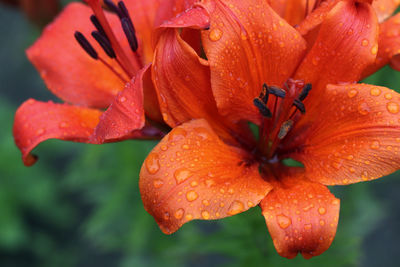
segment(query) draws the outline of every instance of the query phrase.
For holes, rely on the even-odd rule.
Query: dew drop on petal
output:
[[[384,97],[388,100],[391,100],[393,97],[391,93],[385,93]]]
[[[380,89],[375,87],[376,88],[372,88],[370,91],[370,94],[373,96],[379,96],[381,94],[381,90]]]
[[[277,215],[276,218],[278,224],[280,228],[285,229],[290,226],[292,222],[290,218],[282,214],[281,215]]]
[[[358,91],[354,89],[348,91],[348,96],[351,98],[355,97],[358,93]]]
[[[223,33],[220,29],[216,28],[214,29],[212,29],[209,34],[209,39],[212,41],[217,41],[221,39]]]
[[[202,218],[208,220],[210,217],[210,215],[208,211],[202,211],[201,214]]]
[[[305,230],[310,230],[312,227],[312,225],[310,224],[305,224],[304,227]]]
[[[367,39],[363,39],[362,42],[362,46],[368,46],[369,42]]]
[[[367,115],[369,113],[370,109],[367,104],[368,103],[362,102],[364,103],[360,103],[358,106],[358,110],[361,115]]]
[[[197,199],[198,197],[198,195],[195,191],[191,190],[192,191],[188,191],[186,195],[187,200],[191,202]]]
[[[324,207],[320,207],[318,210],[319,214],[324,215],[326,213],[326,209]]]
[[[378,46],[376,43],[371,49],[371,53],[374,55],[376,55],[378,51]]]
[[[158,188],[162,187],[164,183],[163,182],[161,179],[155,179],[153,182],[154,187],[157,188]]]
[[[229,215],[234,215],[239,213],[243,211],[244,211],[244,205],[241,201],[235,200],[230,206],[228,212]]]
[[[400,109],[398,104],[394,102],[391,102],[387,103],[387,109],[390,113],[395,114],[397,114],[400,110]]]
[[[43,128],[41,128],[36,131],[36,135],[39,135],[37,136],[44,134],[45,133],[45,129]]]
[[[181,208],[179,208],[179,209],[175,211],[174,216],[176,219],[182,219],[182,218],[184,214],[184,210]]]
[[[187,133],[187,131],[183,129],[178,127],[179,128],[175,128],[169,135],[168,140],[171,141],[177,141],[181,139],[186,137]]]
[[[177,169],[174,173],[174,176],[177,184],[179,184],[183,182],[189,178],[192,174],[188,169],[184,168],[179,168],[181,169]]]
[[[147,170],[150,174],[154,174],[158,172],[160,168],[159,162],[159,158],[158,154],[154,153],[150,153],[147,158],[146,157],[145,163]]]
[[[60,128],[67,128],[68,126],[69,125],[65,122],[61,122],[59,125]]]
[[[378,149],[380,145],[379,141],[373,141],[370,146],[372,149]]]

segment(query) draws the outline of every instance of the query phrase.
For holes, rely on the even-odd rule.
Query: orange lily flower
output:
[[[157,32],[158,39],[152,69],[152,74],[164,119],[173,129],[150,153],[141,169],[139,185],[145,209],[153,216],[163,232],[169,234],[175,232],[185,223],[195,219],[210,220],[235,215],[259,204],[278,254],[291,259],[300,253],[306,258],[319,255],[328,249],[335,235],[339,216],[340,201],[328,191],[327,185],[342,185],[375,179],[399,169],[400,163],[400,95],[387,88],[357,83],[375,63],[380,52],[377,42],[389,42],[378,32],[380,27],[374,7],[367,1],[339,1],[326,12],[323,20],[315,19],[315,12],[322,12],[318,8],[304,20],[309,30],[303,35],[277,14],[265,0],[203,0],[176,18],[164,23]],[[198,31],[204,51],[198,50],[192,39],[184,35],[186,30]],[[302,163],[304,168],[285,166],[284,159],[293,159]],[[247,121],[259,126],[258,136],[251,134]],[[387,52],[385,60],[390,60],[391,54]]]
[[[41,142],[50,138],[90,143],[99,143],[115,141],[131,138],[158,138],[164,133],[146,122],[151,121],[163,124],[148,67],[153,57],[153,49],[151,45],[152,29],[166,18],[174,16],[174,12],[182,12],[190,2],[177,0],[163,1],[161,6],[161,0],[113,2],[109,0],[103,2],[110,12],[103,10],[101,0],[87,0],[89,6],[79,3],[71,3],[62,12],[44,31],[42,35],[27,51],[28,58],[39,71],[49,89],[57,96],[67,103],[61,104],[50,102],[42,102],[31,99],[22,104],[16,112],[13,132],[16,144],[21,151],[25,165],[32,165],[37,159],[29,152]],[[132,18],[129,14],[136,14]]]

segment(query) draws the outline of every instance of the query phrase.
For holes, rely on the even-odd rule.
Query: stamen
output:
[[[74,36],[77,41],[87,54],[91,57],[96,60],[98,59],[98,55],[96,51],[90,43],[82,33],[78,31],[77,30],[74,34]]]
[[[121,24],[124,31],[126,37],[133,52],[136,52],[138,48],[138,42],[136,36],[135,31],[131,22],[129,18],[122,18],[121,20]]]
[[[298,99],[301,101],[305,100],[305,99],[308,95],[308,94],[312,88],[312,85],[310,84],[306,84],[305,86],[299,95]]]
[[[281,98],[285,98],[286,94],[286,92],[282,89],[276,86],[268,86],[268,91],[269,93]]]
[[[294,106],[303,114],[305,114],[306,110],[305,111],[305,106],[299,99],[295,99],[293,103],[293,107]]]
[[[105,0],[103,1],[104,3],[110,11],[115,13],[121,18],[122,18],[121,15],[119,8],[110,0]]]
[[[259,98],[254,98],[253,103],[258,109],[261,114],[265,117],[271,118],[272,117],[272,113],[271,112],[263,101]]]
[[[281,127],[278,134],[278,138],[281,140],[285,137],[292,127],[294,122],[292,120],[288,120],[284,122]]]
[[[109,40],[104,30],[104,28],[103,28],[95,15],[91,15],[90,18],[90,19],[92,23],[95,27],[99,33]]]
[[[111,46],[111,45],[108,39],[98,32],[97,31],[93,31],[92,34],[93,38],[95,38],[95,39],[103,49],[106,54],[111,58],[113,59],[117,57],[116,56],[115,52]]]

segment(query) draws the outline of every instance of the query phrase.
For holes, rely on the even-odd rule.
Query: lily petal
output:
[[[372,5],[377,15],[379,22],[382,22],[391,15],[392,15],[397,8],[399,6],[400,2],[399,0],[376,0],[372,2]]]
[[[304,177],[304,173],[292,170],[285,173],[280,177],[279,182],[273,183],[274,188],[261,202],[262,213],[265,219],[275,247],[278,253],[282,256],[288,258],[294,258],[299,252],[306,259],[319,255],[329,248],[336,233],[340,206],[340,201],[331,194],[326,186],[309,181]]]
[[[13,129],[13,133],[16,145],[21,151],[24,164],[28,166],[34,164],[36,160],[36,156],[30,154],[31,150],[40,143],[48,139],[54,138],[64,140],[69,140],[79,142],[89,142],[89,138],[98,122],[101,114],[99,110],[73,106],[66,104],[58,104],[51,102],[41,102],[30,99],[23,103],[18,109],[16,113]]]
[[[160,36],[156,49],[152,73],[155,86],[159,96],[160,108],[166,123],[172,127],[180,124],[193,118],[211,118],[211,114],[216,115],[217,111],[211,88],[210,79],[210,71],[205,61],[200,58],[197,54],[180,36],[177,29],[165,29]]]
[[[367,77],[389,63],[391,64],[391,67],[399,71],[400,69],[400,12],[381,24],[380,25],[380,29],[378,47],[378,52],[377,57],[375,62],[364,71],[363,77]]]
[[[314,105],[307,106],[309,114],[305,116],[303,120],[298,122],[285,142],[291,147],[298,147],[298,150],[289,156],[304,163],[308,179],[328,185],[339,185],[374,179],[387,175],[399,169],[400,163],[400,94],[386,88],[363,84],[352,84],[350,85],[328,85],[326,90]]]
[[[145,120],[143,104],[143,76],[149,65],[147,67],[139,71],[135,77],[126,85],[124,90],[118,94],[114,101],[102,115],[99,123],[96,127],[92,137],[90,138],[97,143],[102,143],[106,140],[123,138],[124,136],[129,135],[132,131],[141,129],[145,125]]]
[[[211,25],[210,30],[202,32],[202,39],[207,58],[210,63],[212,88],[220,113],[231,121],[235,122],[245,120],[259,123],[260,117],[259,111],[253,104],[253,99],[261,93],[263,83],[281,86],[289,78],[301,59],[306,46],[305,42],[298,32],[276,14],[266,2],[261,0],[252,0],[244,1],[238,0],[228,1],[224,0],[214,1],[207,0],[200,3],[210,14]]]
[[[141,169],[139,185],[144,207],[155,219],[164,233],[171,234],[177,230],[185,223],[194,219],[217,219],[237,214],[257,205],[271,189],[271,185],[262,179],[258,170],[258,165],[246,162],[247,152],[227,145],[222,142],[205,120],[200,119],[188,122],[172,130],[153,150],[148,156]]]
[[[47,86],[55,95],[68,102],[101,108],[107,107],[111,102],[116,94],[124,88],[125,81],[117,76],[108,68],[98,60],[91,59],[79,45],[74,38],[74,31],[81,31],[88,39],[96,50],[117,72],[129,81],[129,77],[125,77],[121,69],[115,60],[108,59],[103,51],[90,35],[95,29],[88,18],[93,14],[90,8],[80,3],[73,3],[68,5],[56,19],[56,20],[45,29],[42,35],[27,51],[28,58],[35,66],[39,71]],[[115,15],[109,15],[110,23],[115,26],[119,30],[122,43],[127,43],[122,34],[122,30],[119,21]]]
[[[364,69],[375,61],[376,56],[378,49],[377,43],[378,31],[378,22],[374,11],[370,5],[366,3],[356,3],[352,1],[341,1],[329,12],[326,18],[321,25],[318,36],[312,48],[303,61],[296,73],[295,78],[304,80],[307,83],[311,83],[313,87],[311,94],[318,98],[321,94],[320,90],[324,90],[327,83],[335,83],[354,82],[359,80]]]

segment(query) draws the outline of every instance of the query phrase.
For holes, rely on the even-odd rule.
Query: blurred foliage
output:
[[[0,6],[0,32],[4,41],[0,48],[0,59],[8,64],[0,65],[0,124],[0,180],[0,266],[56,266],[60,267],[81,266],[255,266],[397,266],[396,260],[400,250],[396,240],[400,237],[400,208],[397,204],[400,199],[398,192],[400,182],[398,173],[376,181],[348,186],[330,188],[341,200],[341,212],[337,235],[330,249],[321,256],[306,261],[300,256],[292,260],[284,259],[275,252],[263,218],[258,207],[239,215],[217,221],[197,221],[186,224],[176,233],[170,236],[162,234],[152,217],[143,208],[138,188],[138,176],[142,161],[156,143],[134,141],[96,146],[51,140],[40,145],[34,152],[41,156],[39,162],[31,168],[24,167],[20,159],[20,155],[13,142],[11,132],[14,111],[21,102],[31,96],[44,101],[51,98],[39,76],[25,58],[23,50],[31,44],[39,33],[16,12]],[[399,89],[400,75],[387,67],[365,81]]]

